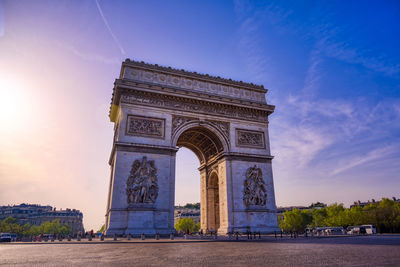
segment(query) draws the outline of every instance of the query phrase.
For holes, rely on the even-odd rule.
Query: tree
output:
[[[344,217],[343,213],[345,209],[342,203],[340,204],[335,203],[326,207],[327,216],[325,220],[325,225],[330,227],[334,227],[345,226]]]
[[[186,205],[182,207],[184,208],[189,209],[200,209],[200,203],[189,203],[185,204]]]
[[[198,232],[199,231],[201,227],[200,223],[196,223],[192,232]]]
[[[196,227],[194,221],[190,218],[182,218],[180,219],[179,219],[175,226],[175,228],[177,231],[186,232],[184,233],[194,232]]]
[[[312,221],[310,225],[312,228],[325,226],[325,220],[327,216],[327,212],[325,208],[320,208],[322,209],[312,209],[311,213],[312,215]]]
[[[287,211],[283,213],[284,219],[279,222],[280,224],[281,229],[285,231],[291,231],[300,232],[304,231],[308,224],[312,223],[312,217],[309,211],[307,210],[301,211],[297,209],[293,209],[292,211]]]
[[[103,224],[99,230],[98,229],[97,233],[103,233],[105,228],[105,224]]]

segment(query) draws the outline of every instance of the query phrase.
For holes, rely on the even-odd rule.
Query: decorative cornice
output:
[[[214,81],[214,82],[227,84],[242,87],[248,89],[257,91],[265,93],[267,92],[263,85],[258,85],[241,81],[237,81],[230,79],[222,78],[218,76],[212,76],[208,74],[201,74],[196,72],[192,72],[181,69],[181,70],[169,67],[161,66],[157,64],[152,64],[146,63],[142,61],[141,62],[133,60],[127,58],[122,65],[125,66],[129,66],[136,67],[153,70],[170,73],[171,74],[175,74],[183,76],[187,76],[198,79],[204,79],[210,81]]]

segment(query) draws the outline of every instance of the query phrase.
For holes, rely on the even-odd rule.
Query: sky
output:
[[[64,1],[0,1],[0,205],[31,203],[53,206],[57,208],[76,208],[83,212],[85,229],[99,229],[104,222],[110,171],[108,160],[112,148],[113,126],[108,117],[109,108],[114,80],[118,77],[122,61],[126,58],[264,85],[268,89],[267,102],[277,107],[269,122],[276,200],[277,206],[306,205],[319,201],[329,204],[337,202],[348,206],[357,200],[363,201],[385,197],[400,197],[400,5],[398,1],[335,1],[109,1],[102,0]],[[199,202],[199,162],[190,150],[182,148],[177,152],[176,203]]]

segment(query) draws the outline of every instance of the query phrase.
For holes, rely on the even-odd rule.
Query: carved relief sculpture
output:
[[[230,133],[229,135],[230,128],[230,124],[229,122],[213,121],[210,120],[209,122],[211,123],[221,131],[227,139],[228,140],[230,140]]]
[[[173,116],[172,119],[172,132],[174,133],[176,129],[180,127],[182,125],[186,123],[195,120],[199,120],[196,118],[187,117],[181,116]]]
[[[237,146],[248,147],[254,148],[258,148],[262,149],[265,148],[264,136],[263,132],[244,130],[240,129],[236,129],[236,142]]]
[[[146,157],[143,157],[142,161],[136,160],[134,162],[131,169],[130,175],[127,180],[127,186],[126,190],[127,198],[127,203],[130,204],[146,203],[150,204],[155,203],[158,195],[158,191],[157,170],[155,166],[154,161],[148,161]]]
[[[164,138],[164,134],[165,120],[163,119],[138,116],[128,115],[127,120],[126,133],[127,135],[140,136],[151,137]]]
[[[262,172],[260,168],[257,168],[255,164],[254,167],[249,168],[246,173],[246,178],[244,182],[244,198],[243,196],[244,203],[247,207],[252,206],[265,206],[267,199],[267,192],[265,187],[265,183],[262,177]]]

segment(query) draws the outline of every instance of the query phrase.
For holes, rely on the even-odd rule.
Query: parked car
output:
[[[17,234],[13,233],[10,234],[11,238],[12,243],[13,242],[17,241]]]
[[[11,240],[12,238],[10,233],[0,233],[0,242],[11,242]]]
[[[341,235],[345,233],[345,231],[343,227],[330,227],[326,229],[325,228],[325,232],[329,235]]]

